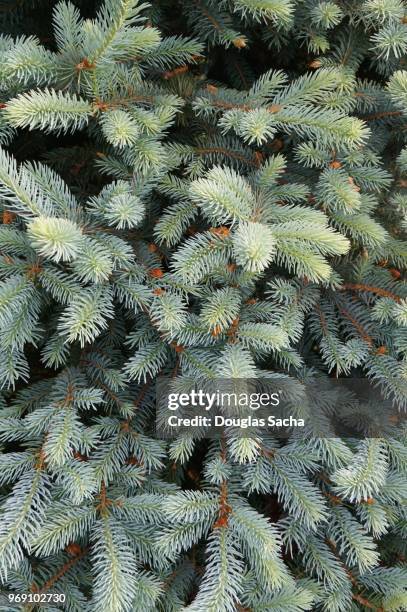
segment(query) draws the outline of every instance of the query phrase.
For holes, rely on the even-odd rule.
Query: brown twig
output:
[[[358,291],[370,293],[377,295],[381,297],[387,297],[392,299],[398,303],[400,303],[401,299],[393,293],[382,288],[364,284],[360,283],[347,283],[338,289],[342,291],[347,290],[354,291],[358,292]]]

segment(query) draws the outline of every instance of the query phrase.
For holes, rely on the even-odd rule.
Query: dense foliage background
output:
[[[227,0],[64,2],[17,0],[0,2],[0,210],[0,378],[2,388],[0,422],[0,549],[0,610],[35,610],[35,601],[14,598],[16,594],[65,593],[65,604],[46,603],[45,610],[147,611],[401,611],[407,609],[406,532],[407,465],[405,411],[407,404],[407,289],[406,285],[407,171],[407,6],[403,0]],[[292,436],[284,441],[265,434],[243,440],[229,432],[220,440],[180,438],[168,443],[154,436],[156,378],[169,375],[180,390],[192,380],[263,377],[279,384],[301,414],[306,382],[341,376],[370,378],[401,412],[381,438],[349,439]],[[321,391],[314,405],[330,412],[330,397]],[[353,414],[355,423],[369,417],[369,405]]]

